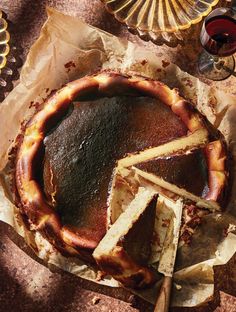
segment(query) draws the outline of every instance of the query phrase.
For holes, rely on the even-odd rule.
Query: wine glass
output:
[[[227,78],[234,72],[235,64],[233,53],[236,52],[236,12],[234,8],[217,8],[210,13],[205,20],[203,24],[200,36],[200,40],[202,45],[205,50],[201,54],[198,61],[198,66],[199,72],[207,78],[213,80],[222,80]]]

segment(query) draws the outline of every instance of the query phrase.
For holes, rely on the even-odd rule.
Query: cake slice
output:
[[[225,143],[220,139],[212,142],[208,132],[204,127],[187,136],[179,138],[167,143],[152,148],[146,149],[135,154],[129,154],[124,158],[119,160],[116,168],[117,172],[125,168],[134,170],[140,176],[158,186],[163,190],[166,190],[195,202],[197,206],[207,208],[211,210],[221,210],[220,205],[224,197],[227,181],[226,156]]]
[[[146,149],[140,152],[130,154],[126,157],[118,161],[118,167],[129,167],[150,159],[153,159],[159,156],[168,155],[176,152],[188,150],[192,149],[192,148],[201,146],[207,144],[209,138],[209,134],[205,128],[198,130],[191,134],[187,136],[179,138],[167,143],[152,148]]]
[[[153,233],[155,220],[156,206],[157,196],[156,192],[150,189],[140,187],[134,199],[126,209],[118,218],[108,231],[95,250],[93,256],[101,269],[105,272],[113,277],[127,287],[138,288],[142,288],[155,282],[155,273],[147,266],[151,251],[151,241]]]
[[[204,197],[207,193],[209,189],[208,182],[208,169],[206,160],[203,148],[198,148],[185,152],[181,152],[162,156],[146,161],[136,164],[135,167],[143,171],[160,177],[168,183],[173,184],[180,188],[182,188],[195,195],[200,197]]]
[[[155,184],[180,196],[188,199],[196,203],[197,206],[207,208],[210,210],[220,210],[220,204],[223,197],[226,184],[226,179],[227,173],[225,169],[225,165],[226,157],[224,151],[223,143],[219,140],[217,141],[211,142],[203,147],[182,151],[181,149],[179,153],[168,154],[141,162],[132,167],[138,175],[139,175]]]

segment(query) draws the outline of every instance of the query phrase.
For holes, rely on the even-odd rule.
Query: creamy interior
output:
[[[133,200],[127,208],[110,228],[95,250],[93,255],[98,261],[100,257],[108,256],[112,256],[113,249],[118,245],[123,247],[131,257],[139,263],[146,262],[150,254],[150,243],[152,236],[154,226],[156,201],[152,204],[152,208],[150,205],[155,195],[154,190],[146,189],[141,187]]]

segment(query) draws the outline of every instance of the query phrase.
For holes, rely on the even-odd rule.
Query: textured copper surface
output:
[[[123,289],[116,290],[103,287],[82,280],[64,272],[53,273],[37,262],[32,253],[23,240],[9,227],[1,223],[0,230],[0,261],[1,265],[0,272],[0,302],[2,311],[9,312],[22,311],[26,312],[37,311],[47,311],[52,312],[57,311],[110,311],[114,312],[123,311],[143,311],[147,312],[152,311],[152,307],[131,295]],[[1,9],[7,13],[12,24],[10,30],[14,36],[15,44],[22,47],[21,55],[23,62],[30,47],[38,35],[41,27],[46,18],[45,7],[47,5],[54,7],[69,14],[77,16],[91,24],[121,37],[126,37],[133,41],[152,49],[163,59],[168,58],[185,70],[197,76],[195,64],[200,50],[199,37],[199,29],[200,25],[196,27],[196,34],[191,34],[184,47],[179,47],[172,49],[165,46],[157,47],[151,43],[145,43],[135,36],[128,33],[127,29],[112,18],[104,9],[99,0],[40,0],[36,1],[26,0],[1,0]],[[198,312],[212,312],[219,304],[220,300],[218,291],[222,290],[232,295],[236,295],[236,256],[225,267],[216,267],[216,287],[214,301],[199,308],[185,309],[181,308],[171,310],[177,312],[185,311]],[[219,82],[205,81],[209,84],[235,94],[235,87],[236,79],[234,75],[229,79]],[[137,309],[130,307],[130,303],[125,302],[133,302]],[[92,304],[97,301],[95,296],[101,299],[97,304]],[[125,301],[120,301],[111,297],[118,298]],[[29,285],[33,286],[30,293]]]

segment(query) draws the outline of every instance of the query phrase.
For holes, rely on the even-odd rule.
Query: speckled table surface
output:
[[[81,279],[59,270],[52,272],[38,261],[22,239],[7,225],[0,223],[0,311],[9,312],[22,311],[26,312],[80,311],[102,311],[107,312],[130,311],[152,311],[153,307],[130,293],[123,289],[113,289],[102,287],[90,282]],[[155,50],[162,57],[172,61],[191,74],[197,75],[196,68],[196,61],[200,51],[199,36],[199,26],[195,27],[194,34],[187,34],[184,47],[171,48],[164,46],[158,47],[151,43],[143,42],[137,37],[129,33],[125,26],[119,23],[105,11],[102,3],[98,0],[14,0],[0,0],[0,7],[7,15],[11,23],[10,28],[14,43],[23,62],[30,47],[37,37],[41,27],[46,18],[46,4],[68,14],[77,16],[91,25],[98,27],[120,37],[124,37]],[[202,307],[193,309],[172,309],[176,311],[207,312],[214,311],[220,303],[219,289],[231,295],[236,295],[236,256],[226,266],[216,268],[216,287],[214,300]],[[234,88],[236,81],[236,77],[232,75],[229,79],[219,82],[205,81],[208,83],[231,93],[236,92]],[[2,95],[6,90],[0,89]],[[223,311],[219,307],[216,311]]]

